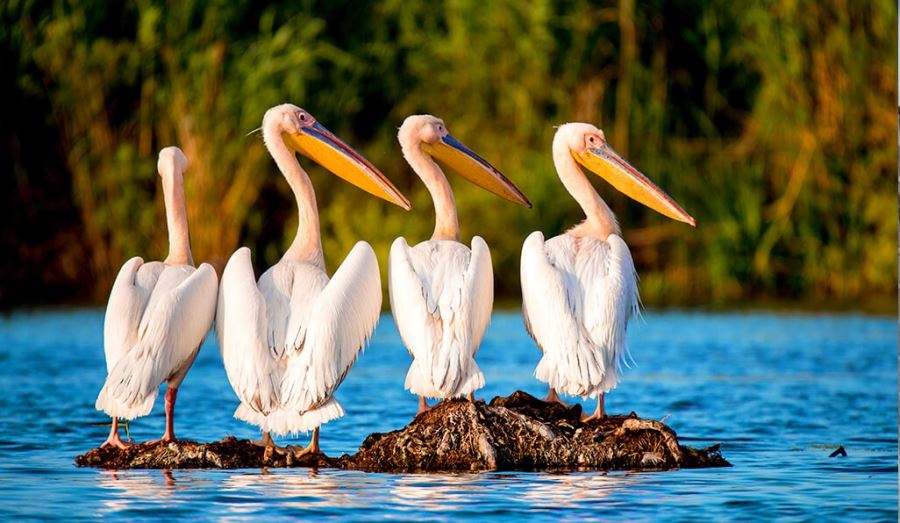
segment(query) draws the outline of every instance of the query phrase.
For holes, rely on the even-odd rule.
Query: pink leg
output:
[[[121,439],[118,432],[118,420],[116,417],[112,417],[111,430],[108,437],[100,447],[112,446],[118,448],[123,449],[131,445]]]
[[[174,412],[178,389],[171,387],[167,387],[165,398],[166,427],[164,435],[159,439],[150,443],[156,443],[160,442],[167,443],[176,441],[174,430]]]
[[[427,402],[425,397],[423,396],[419,396],[419,402],[417,414],[420,414],[430,409],[430,407]]]
[[[320,453],[319,440],[319,435],[320,429],[318,427],[313,430],[311,441],[307,449],[312,453]]]
[[[474,393],[472,392],[470,392],[467,397],[470,402],[473,403],[475,402]]]
[[[600,393],[598,396],[597,407],[595,411],[591,416],[587,417],[583,417],[583,421],[586,421],[602,419],[606,417],[606,414],[604,406],[604,394]]]

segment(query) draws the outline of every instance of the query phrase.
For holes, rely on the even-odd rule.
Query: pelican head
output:
[[[183,173],[188,168],[188,159],[183,153],[181,149],[175,146],[169,146],[160,150],[158,157],[158,173],[162,176],[166,173]]]
[[[647,177],[627,162],[610,147],[602,130],[590,124],[582,123],[568,123],[559,127],[554,138],[554,150],[563,145],[569,150],[575,160],[590,171],[602,177],[618,190],[631,198],[672,219],[696,226],[695,219]]]
[[[271,130],[278,132],[289,148],[311,159],[332,173],[373,195],[395,204],[407,210],[411,208],[410,202],[379,170],[360,154],[323,126],[308,112],[292,104],[283,104],[267,110],[263,120],[264,137]]]
[[[529,208],[532,206],[529,200],[510,180],[483,158],[460,142],[450,134],[442,120],[430,115],[414,115],[406,118],[399,131],[398,138],[403,147],[412,147],[419,145],[425,153],[443,162],[471,182],[505,199]]]

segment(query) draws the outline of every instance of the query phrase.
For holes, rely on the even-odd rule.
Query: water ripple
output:
[[[628,334],[637,364],[607,400],[609,410],[666,419],[684,441],[699,448],[718,442],[735,468],[651,473],[512,473],[392,475],[330,470],[290,470],[100,471],[74,468],[73,457],[105,438],[109,421],[92,407],[104,376],[101,312],[93,309],[18,313],[0,318],[0,382],[15,393],[0,395],[0,482],[0,519],[125,519],[138,521],[176,518],[225,521],[325,519],[426,521],[515,519],[551,522],[603,518],[637,521],[657,521],[663,506],[667,520],[726,519],[897,519],[897,394],[896,321],[855,315],[713,314],[690,312],[649,313]],[[402,389],[409,360],[389,316],[384,317],[371,345],[337,394],[349,415],[322,428],[322,447],[331,455],[354,452],[367,434],[400,428],[415,414],[416,400]],[[256,431],[231,417],[235,404],[212,336],[206,342],[179,394],[179,435],[199,440],[257,436]],[[542,396],[546,389],[531,376],[540,354],[525,333],[520,315],[495,315],[478,358],[489,385],[477,395],[485,399],[519,389]],[[161,401],[151,415],[130,424],[129,431],[137,441],[160,436],[164,426]],[[845,446],[847,457],[828,458],[838,446]]]

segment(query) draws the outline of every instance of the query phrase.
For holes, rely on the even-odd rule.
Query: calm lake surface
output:
[[[498,473],[439,475],[391,475],[323,470],[155,471],[104,471],[75,468],[73,458],[103,441],[108,430],[104,416],[92,407],[106,372],[102,352],[102,310],[21,312],[0,318],[0,421],[0,518],[152,520],[174,518],[210,520],[284,520],[297,518],[435,520],[512,518],[551,521],[597,517],[627,521],[772,518],[807,519],[812,515],[845,520],[897,520],[898,450],[897,320],[868,316],[743,313],[646,312],[629,331],[630,349],[637,363],[607,400],[607,410],[666,419],[685,444],[700,447],[719,442],[734,468],[646,473]],[[416,399],[402,389],[409,359],[390,317],[384,315],[371,344],[337,394],[348,415],[323,427],[321,445],[330,456],[354,452],[368,434],[403,427],[415,413]],[[258,437],[256,430],[230,417],[237,402],[224,374],[214,336],[209,337],[179,393],[176,429],[180,437],[211,442],[231,433],[240,438]],[[518,314],[497,314],[477,357],[488,381],[479,398],[506,395],[519,388],[540,397],[547,391],[531,376],[539,357]],[[161,436],[164,426],[161,396],[152,414],[131,424],[131,433],[138,441]],[[846,448],[848,457],[828,458],[840,444]]]

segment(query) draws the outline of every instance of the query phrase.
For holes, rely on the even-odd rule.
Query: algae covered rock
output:
[[[547,403],[519,391],[507,397],[496,397],[488,404],[482,401],[472,403],[462,399],[445,401],[418,416],[405,428],[384,434],[376,433],[368,436],[356,454],[333,459],[321,454],[304,456],[298,460],[290,451],[261,447],[251,442],[230,437],[208,444],[185,441],[136,445],[125,449],[110,448],[94,449],[75,459],[77,465],[105,468],[229,468],[296,467],[331,467],[378,472],[449,472],[505,470],[538,471],[609,470],[645,470],[731,466],[721,455],[717,446],[699,450],[681,446],[674,431],[659,421],[638,418],[635,414],[581,422],[581,407]]]
[[[521,470],[567,471],[572,470],[637,470],[731,466],[721,457],[717,445],[700,451],[679,445],[675,432],[661,422],[639,418],[635,415],[615,416],[583,423],[580,405],[569,406],[543,402],[523,392],[517,392],[508,397],[493,399],[490,404],[460,400],[446,401],[416,417],[406,428],[385,434],[374,434],[368,437],[356,455],[341,457],[340,463],[344,468],[388,472]]]
[[[187,440],[179,440],[168,443],[145,443],[121,449],[113,447],[95,448],[76,458],[75,462],[77,466],[111,469],[199,469],[204,468],[227,469],[274,467],[325,467],[333,465],[331,460],[323,454],[309,455],[297,460],[291,453],[277,451],[265,448],[247,440],[239,440],[230,436],[220,441],[209,443],[200,443]]]

